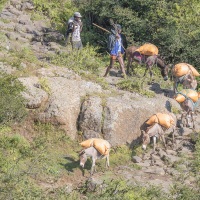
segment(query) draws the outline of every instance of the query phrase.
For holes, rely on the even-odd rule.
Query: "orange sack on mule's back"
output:
[[[109,142],[105,140],[98,138],[99,139],[95,139],[93,142],[93,147],[97,150],[103,155],[107,155],[109,153],[110,149],[110,147],[111,147]]]
[[[137,49],[135,50],[137,51],[144,55],[149,55],[150,56],[154,55],[158,55],[158,48],[154,45],[150,43],[145,43],[145,44],[141,46]]]
[[[97,138],[93,138],[86,140],[80,143],[79,144],[84,148],[88,148],[92,146],[93,146],[93,141]]]
[[[191,71],[193,72],[191,73],[195,76],[200,76],[199,72],[191,65],[187,63],[179,63],[175,65],[172,70],[174,75],[174,76],[179,77],[183,76],[187,74]]]
[[[199,98],[199,93],[197,91],[190,89],[185,89],[180,92],[180,93],[176,95],[174,99],[178,102],[181,103],[185,100],[185,96],[189,97],[193,102],[197,102]]]
[[[93,146],[97,151],[103,155],[107,155],[109,152],[111,146],[109,142],[103,139],[99,138],[92,138],[87,140],[86,140],[80,143],[80,145],[84,148],[88,148]]]
[[[153,115],[152,115],[146,123],[149,125],[154,125],[152,124],[157,123],[166,128],[170,128],[172,124],[173,126],[175,123],[173,117],[166,113],[158,113]]]

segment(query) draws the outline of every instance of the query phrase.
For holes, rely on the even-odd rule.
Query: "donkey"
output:
[[[194,130],[195,129],[194,116],[193,118],[194,113],[200,102],[200,98],[197,102],[194,103],[189,97],[186,97],[184,101],[181,103],[180,104],[181,107],[183,111],[181,117],[181,121],[184,126],[191,127],[190,124],[189,120],[190,121],[191,121],[193,125]],[[183,121],[184,118],[184,123]],[[185,122],[186,120],[186,124]]]
[[[145,150],[146,150],[147,145],[150,143],[150,138],[153,137],[153,152],[155,152],[156,145],[156,141],[158,137],[161,137],[162,140],[165,148],[166,150],[166,143],[164,135],[164,131],[160,124],[155,123],[155,124],[149,127],[148,127],[146,131],[142,130],[143,135],[142,138],[142,149]]]
[[[109,168],[109,152],[107,155],[103,155],[98,152],[94,147],[90,147],[86,149],[84,149],[79,153],[80,163],[80,165],[83,169],[88,157],[91,157],[92,159],[92,166],[90,171],[90,175],[93,175],[94,171],[95,173],[96,171],[95,163],[97,159],[102,159],[106,158],[106,167]]]
[[[189,73],[185,75],[180,77],[176,77],[173,73],[172,75],[174,82],[174,87],[173,85],[174,91],[174,93],[177,93],[178,92],[178,88],[177,90],[179,84],[182,84],[184,89],[194,89],[194,91],[197,87],[197,81],[193,75],[192,73]]]
[[[146,131],[142,130],[142,135],[143,133],[142,140],[142,149],[145,150],[146,150],[147,145],[150,143],[150,138],[153,137],[153,152],[155,152],[156,145],[156,141],[159,136],[162,140],[165,148],[166,150],[166,145],[165,136],[164,136],[167,130],[172,130],[172,143],[174,146],[174,137],[176,126],[177,120],[175,115],[171,113],[172,118],[173,116],[174,121],[174,125],[173,125],[168,129],[163,127],[157,123],[154,124],[149,127],[148,127]]]
[[[152,73],[152,68],[155,64],[156,65],[160,68],[162,77],[165,81],[168,80],[168,65],[165,65],[164,61],[158,56],[156,55],[148,56],[141,54],[137,51],[136,51],[138,47],[134,46],[130,46],[132,47],[127,48],[126,53],[128,61],[127,66],[127,74],[129,74],[129,69],[130,67],[133,71],[132,66],[131,67],[133,61],[138,62],[140,64],[146,64],[146,69],[144,74],[143,77],[146,76],[147,71],[149,70],[150,78],[152,81],[153,71]]]

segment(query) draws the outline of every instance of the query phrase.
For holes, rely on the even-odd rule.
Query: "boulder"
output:
[[[48,85],[50,89],[50,97],[47,105],[46,106],[45,110],[39,114],[38,119],[39,120],[43,122],[46,122],[61,126],[72,139],[76,138],[77,132],[77,122],[80,111],[81,103],[81,98],[85,96],[88,92],[88,94],[97,91],[101,92],[101,87],[93,83],[84,81],[70,80],[67,79],[62,77],[48,77],[46,78]]]
[[[22,82],[23,85],[26,86],[27,90],[23,92],[22,93],[23,97],[25,98],[27,102],[26,104],[27,108],[32,109],[40,108],[43,104],[47,102],[48,98],[48,94],[42,89],[37,87],[39,80],[37,77],[30,77],[26,78],[19,78],[19,81]]]
[[[99,97],[90,97],[84,101],[81,107],[81,109],[79,119],[79,130],[83,132],[83,134],[87,139],[88,132],[93,131],[98,135],[100,132],[101,134],[102,116],[103,109],[102,104],[102,99]]]
[[[147,119],[147,117],[153,114],[158,111],[165,110],[164,106],[166,102],[166,99],[156,99],[152,100],[142,96],[139,96],[137,99],[135,94],[131,94],[128,99],[126,96],[122,96],[111,97],[107,98],[106,107],[105,105],[104,110],[103,131],[104,139],[108,140],[112,145],[128,144],[132,144],[140,139],[142,126]]]

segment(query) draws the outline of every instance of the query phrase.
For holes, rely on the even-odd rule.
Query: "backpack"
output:
[[[73,25],[74,17],[72,17],[68,20],[67,25],[67,30],[66,35],[69,35],[69,33],[72,33]]]

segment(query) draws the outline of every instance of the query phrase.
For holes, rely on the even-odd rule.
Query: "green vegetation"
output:
[[[0,74],[0,180],[0,199],[67,199],[71,200],[86,199],[125,199],[129,200],[168,199],[186,200],[193,199],[200,199],[200,179],[199,175],[200,167],[200,136],[193,138],[195,145],[194,159],[191,166],[195,179],[194,184],[190,187],[186,186],[181,182],[175,182],[168,194],[162,192],[161,188],[152,186],[146,187],[128,183],[119,177],[113,178],[114,170],[121,165],[125,165],[136,170],[141,168],[131,162],[131,156],[141,154],[141,146],[131,149],[124,145],[112,149],[110,157],[110,171],[105,170],[105,160],[97,160],[97,170],[105,173],[102,177],[106,179],[101,187],[97,187],[92,191],[88,189],[87,182],[79,186],[81,171],[79,167],[78,154],[80,147],[77,141],[72,141],[62,130],[50,124],[43,124],[27,119],[28,113],[25,107],[25,101],[21,94],[25,89],[15,76]],[[187,62],[199,68],[199,47],[200,31],[199,18],[200,4],[198,0],[166,1],[136,0],[130,1],[124,0],[118,1],[114,0],[104,1],[96,0],[90,1],[50,0],[33,0],[36,9],[31,13],[33,20],[49,19],[51,24],[49,26],[64,32],[66,28],[66,21],[72,16],[75,11],[80,11],[83,16],[84,29],[82,35],[84,47],[81,51],[72,51],[66,48],[66,52],[50,55],[50,63],[70,69],[81,75],[86,80],[95,82],[101,85],[103,89],[109,89],[109,84],[100,76],[101,71],[109,62],[106,51],[108,34],[92,25],[92,21],[109,30],[112,28],[109,23],[109,18],[121,24],[128,40],[129,45],[149,42],[153,43],[159,47],[160,54],[165,56],[167,63]],[[4,33],[0,33],[0,49],[5,55],[0,58],[0,62],[17,69],[23,75],[32,73],[30,68],[43,67],[48,65],[38,61],[32,50],[19,44],[16,50],[6,51],[7,38]],[[148,88],[148,75],[144,78],[136,77],[144,72],[144,68],[136,65],[134,77],[121,81],[117,84],[118,88],[132,92],[136,92],[151,98],[156,94]],[[159,69],[154,68],[155,80],[162,88],[169,89],[170,85],[162,80]],[[47,93],[51,94],[48,79],[42,77],[39,81],[42,87]],[[108,94],[95,94],[102,98],[102,106],[106,105],[106,95],[117,95],[112,91]],[[68,193],[67,184],[72,182],[78,188]],[[88,174],[92,163],[88,161],[85,168]],[[1,0],[0,5],[1,11],[7,0]],[[172,107],[172,111],[176,114],[178,110]],[[82,138],[82,133],[78,132],[79,137]],[[6,18],[2,22],[10,22]],[[176,169],[182,163],[177,163]]]
[[[144,83],[142,79],[137,81],[136,83],[136,79],[132,79],[134,78],[130,79],[126,79],[121,81],[117,83],[117,85],[120,89],[125,90],[132,92],[136,92],[146,96],[150,98],[154,97],[155,95],[155,93],[146,89],[144,89]]]
[[[7,1],[8,0],[1,0],[0,5],[0,12],[1,12],[5,5]]]
[[[40,77],[39,82],[42,88],[45,92],[48,92],[46,93],[50,95],[51,94],[51,90],[49,86],[48,80],[45,78],[41,78]]]
[[[26,103],[25,102],[21,94],[21,93],[24,89],[24,88],[21,83],[17,80],[17,78],[10,75],[1,74],[0,79],[0,89],[1,87],[0,94],[0,124],[8,124],[16,122],[19,122],[23,120],[27,114],[27,112],[24,105]]]
[[[45,0],[33,0],[35,6],[35,10],[36,9],[33,14],[33,19],[35,16],[37,20],[41,15],[48,17],[50,19],[51,25],[52,26],[57,29],[61,31],[63,31],[66,29],[65,24],[66,26],[66,21],[70,18],[77,9],[73,4],[72,1],[66,0],[61,1],[57,0],[51,0],[53,1]],[[35,12],[36,11],[39,13],[37,15]]]
[[[98,45],[105,49],[106,45],[106,33],[94,27],[91,27],[91,24],[86,22],[94,22],[110,30],[109,18],[112,18],[116,22],[122,25],[124,34],[126,34],[129,44],[143,44],[147,42],[153,43],[159,47],[159,51],[161,55],[165,56],[165,59],[168,63],[187,62],[199,68],[199,53],[200,47],[198,43],[200,36],[200,24],[197,22],[200,21],[200,17],[198,13],[200,12],[200,2],[196,0],[169,1],[165,0],[160,1],[142,0],[135,0],[128,2],[127,0],[117,1],[113,0],[107,1],[101,1],[97,0],[88,2],[81,0],[77,4],[79,7],[81,12],[85,18],[85,23],[90,32],[90,37],[85,37],[92,44]]]
[[[77,159],[77,155],[75,154],[75,150],[77,150],[78,145],[71,141],[69,139],[64,132],[58,130],[50,124],[41,124],[37,123],[39,124],[35,124],[32,131],[36,135],[30,135],[31,140],[8,129],[0,134],[0,175],[1,179],[0,186],[1,188],[0,199],[10,199],[8,198],[16,199],[51,199],[51,194],[46,198],[45,193],[41,188],[39,183],[47,184],[55,183],[59,178],[67,176],[68,171],[78,167],[76,161],[72,162],[73,159]],[[71,160],[64,159],[66,154],[71,156]]]
[[[31,49],[27,47],[20,47],[20,49],[12,50],[8,53],[6,53],[4,57],[0,57],[0,62],[4,62],[7,65],[9,65],[18,70],[25,73],[33,64],[38,64],[40,66],[41,63],[38,60]],[[25,68],[24,66],[25,64]]]
[[[105,65],[102,64],[105,64],[101,61],[100,54],[99,56],[97,52],[97,48],[92,47],[88,45],[87,45],[80,51],[69,51],[68,53],[64,53],[53,55],[51,58],[51,63],[61,66],[66,67],[73,70],[74,71],[79,74],[84,73],[85,73],[88,71],[93,73],[94,74],[98,74],[101,67]]]
[[[196,149],[194,156],[195,154],[194,164],[194,168],[197,173],[199,173],[200,171],[200,137],[199,133],[195,133],[199,135],[197,137],[196,140],[195,151]],[[200,185],[200,182],[199,183]]]

